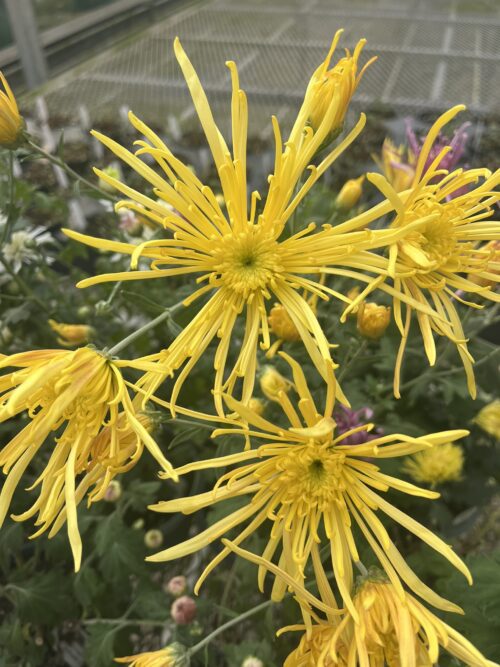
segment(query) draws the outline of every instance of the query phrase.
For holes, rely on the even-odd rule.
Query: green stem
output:
[[[115,619],[99,618],[93,618],[81,621],[85,625],[106,624],[115,625],[119,625],[120,627],[140,625],[145,625],[153,627],[165,627],[166,624],[165,621],[153,621],[145,619],[134,619],[126,620],[122,618]]]
[[[157,317],[141,327],[120,341],[107,351],[106,352],[110,357],[114,356],[124,348],[148,331],[164,321],[169,319],[173,314],[183,306],[183,301],[181,301],[167,309]]]
[[[367,341],[365,338],[358,347],[355,353],[349,358],[346,361],[343,365],[339,374],[338,379],[339,383],[343,378],[347,371],[357,359],[364,351],[367,345]]]
[[[28,139],[28,143],[34,151],[38,153],[54,164],[62,169],[74,179],[81,182],[91,189],[97,192],[102,197],[111,201],[116,201],[116,198],[98,186],[79,174],[68,165],[61,159],[54,155],[46,151],[41,147],[36,144],[30,139]]]
[[[234,618],[219,627],[198,643],[189,650],[189,655],[191,656],[195,654],[214,640],[217,636],[246,619],[274,604],[273,600],[267,600]]]
[[[7,219],[3,230],[2,237],[0,241],[0,245],[3,245],[10,236],[10,232],[14,222],[14,181],[14,152],[9,150],[9,155],[8,198]]]

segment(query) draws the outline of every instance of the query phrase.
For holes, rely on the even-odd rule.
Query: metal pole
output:
[[[5,0],[10,23],[17,47],[19,57],[21,61],[25,79],[28,88],[32,89],[44,83],[48,78],[45,58],[40,41],[34,12],[31,0]]]

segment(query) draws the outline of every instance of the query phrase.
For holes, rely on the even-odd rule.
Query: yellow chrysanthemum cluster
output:
[[[455,344],[464,366],[471,395],[475,395],[473,364],[454,301],[477,307],[456,295],[456,290],[498,302],[494,289],[500,268],[500,224],[491,220],[500,174],[483,169],[446,171],[439,167],[447,148],[424,170],[439,130],[463,108],[450,109],[433,125],[410,174],[394,182],[390,157],[384,161],[386,176],[367,174],[386,199],[345,222],[317,227],[313,222],[292,234],[287,225],[309,190],[364,128],[364,115],[336,146],[349,103],[368,64],[357,71],[364,41],[330,68],[339,32],[325,61],[314,72],[290,134],[284,141],[276,117],[272,120],[277,153],[265,202],[256,191],[247,199],[246,150],[248,111],[235,63],[227,62],[232,81],[232,149],[217,127],[201,83],[178,39],[173,44],[220,176],[222,199],[173,154],[161,138],[131,113],[130,121],[142,136],[135,154],[97,132],[93,134],[148,182],[150,195],[134,190],[108,171],[95,171],[103,183],[125,195],[116,208],[135,212],[160,231],[154,238],[138,245],[91,237],[66,229],[68,237],[96,248],[131,255],[131,271],[89,277],[78,284],[81,288],[112,280],[156,279],[183,275],[193,281],[193,291],[182,304],[204,304],[168,348],[128,363],[91,348],[34,351],[0,358],[0,368],[15,368],[0,377],[0,422],[26,412],[29,423],[2,448],[0,462],[7,476],[0,498],[0,518],[2,522],[21,477],[52,432],[58,432],[43,471],[32,487],[41,486],[37,501],[16,521],[36,516],[37,534],[50,528],[50,537],[66,522],[77,569],[82,555],[75,508],[86,494],[90,503],[102,499],[113,477],[135,465],[145,445],[171,480],[201,469],[223,469],[210,492],[159,502],[150,508],[156,512],[189,514],[229,500],[227,513],[208,529],[147,559],[153,561],[171,561],[221,541],[223,546],[202,572],[196,587],[232,552],[258,565],[258,585],[263,591],[266,575],[272,574],[272,600],[281,600],[288,590],[293,591],[302,613],[304,634],[297,649],[286,660],[285,667],[435,665],[441,646],[468,664],[487,667],[488,662],[467,640],[431,613],[408,590],[439,610],[460,612],[416,576],[392,540],[386,524],[393,521],[436,550],[472,582],[468,568],[448,544],[385,498],[388,490],[431,500],[440,494],[381,472],[380,460],[412,456],[405,468],[416,481],[437,484],[460,476],[463,452],[453,442],[469,434],[461,429],[415,437],[397,434],[367,436],[374,424],[363,424],[339,434],[334,416],[336,402],[348,403],[335,375],[332,345],[317,317],[317,303],[334,297],[347,304],[342,319],[356,312],[360,334],[377,341],[393,317],[402,339],[395,365],[394,391],[398,397],[400,369],[412,319],[416,316],[430,365],[436,361],[435,336],[444,336]],[[183,414],[220,423],[213,435],[243,436],[242,451],[172,468],[151,435],[148,400]],[[176,403],[182,386],[214,339],[214,415],[201,415]],[[303,344],[324,386],[324,402],[315,401],[301,365],[288,354],[278,353],[290,368],[286,377],[271,367],[258,370],[258,349],[272,357],[283,343]],[[160,651],[119,659],[137,666],[189,664],[189,655],[171,646]],[[62,345],[80,345],[88,340],[88,328],[50,322]],[[359,543],[370,548],[382,569],[355,581],[354,567],[367,572],[360,560]],[[348,184],[336,207],[350,209],[360,197],[364,176]],[[327,283],[330,275],[358,280],[365,287],[343,295]],[[240,546],[258,529],[266,530],[269,538],[260,556]],[[266,419],[263,403],[253,395],[257,377],[263,394],[282,415],[275,421]],[[154,395],[166,377],[177,375],[168,403]],[[376,289],[392,297],[392,308],[365,301]],[[121,375],[128,365],[145,373],[134,385]],[[13,123],[18,109],[10,97],[1,100]],[[497,432],[490,414],[477,421],[490,432]],[[362,433],[364,444],[352,444],[351,438]],[[241,320],[244,334],[233,334]],[[388,216],[388,224],[370,226]]]

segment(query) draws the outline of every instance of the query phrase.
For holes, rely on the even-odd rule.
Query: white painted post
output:
[[[32,0],[5,0],[7,12],[21,62],[27,87],[31,89],[43,84],[48,79],[46,60],[41,45],[32,4]]]

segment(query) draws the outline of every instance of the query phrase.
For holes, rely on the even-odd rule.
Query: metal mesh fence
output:
[[[274,112],[283,124],[288,125],[300,101],[309,76],[323,57],[337,28],[345,27],[342,45],[351,49],[362,36],[369,40],[364,57],[379,56],[378,60],[368,71],[355,97],[357,105],[387,105],[404,113],[427,109],[438,110],[463,101],[475,115],[497,112],[500,99],[500,3],[495,0],[343,0],[213,0],[168,18],[124,45],[106,51],[92,61],[52,81],[44,92],[51,114],[75,115],[81,103],[86,104],[94,125],[115,119],[119,109],[130,108],[156,127],[177,124],[185,130],[195,129],[194,114],[180,70],[173,55],[172,42],[175,35],[179,35],[201,78],[222,129],[227,131],[230,76],[224,64],[227,59],[235,60],[238,65],[242,86],[247,92],[251,106],[250,134],[264,138],[270,131],[269,116]]]

